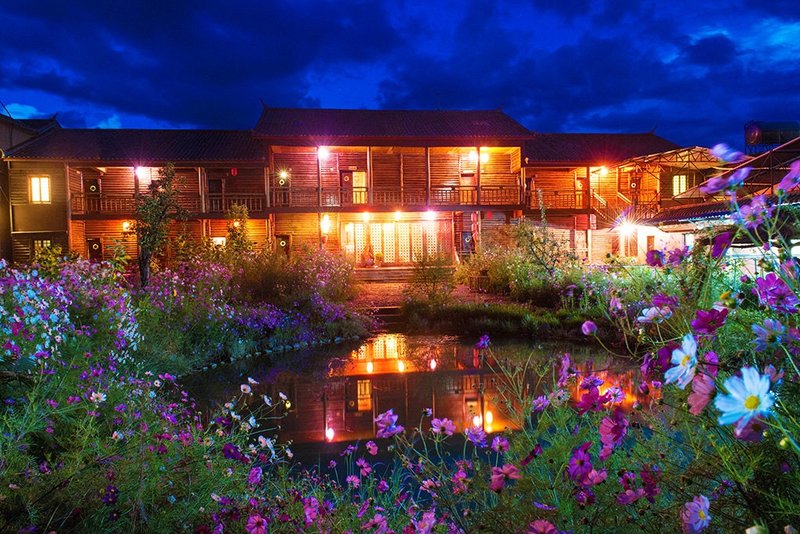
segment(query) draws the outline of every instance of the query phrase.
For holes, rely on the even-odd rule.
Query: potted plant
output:
[[[384,261],[384,256],[382,252],[377,252],[375,255],[375,264],[377,267],[381,267],[383,265]]]

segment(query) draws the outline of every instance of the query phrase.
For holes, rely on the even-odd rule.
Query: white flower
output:
[[[662,308],[654,307],[646,308],[641,311],[639,317],[637,317],[637,322],[642,323],[659,323],[671,317],[672,313],[671,309],[666,306]]]
[[[266,395],[263,395],[263,399],[265,403],[268,407],[272,407],[273,405],[271,398]]]
[[[289,459],[292,459],[294,455],[292,451],[288,448],[286,448],[285,451],[286,454]]]
[[[284,401],[288,400],[288,398],[285,393],[281,392],[279,392],[279,397]]]
[[[242,384],[240,387],[242,393],[245,394],[251,394],[252,390],[250,386],[247,384]]]
[[[254,416],[251,415],[249,419],[248,420],[248,424],[251,426],[249,427],[255,428],[259,425],[258,424]]]
[[[248,380],[249,384],[254,385],[258,385],[259,383],[257,381],[250,377],[248,377]]]
[[[681,347],[672,351],[672,362],[675,366],[666,371],[665,376],[665,383],[670,383],[675,382],[680,389],[684,389],[693,379],[697,362],[696,351],[697,353],[697,345],[693,334],[686,334],[683,339]]]
[[[90,399],[93,403],[98,404],[105,401],[107,397],[106,396],[105,394],[98,392],[93,392],[90,397]]]
[[[728,391],[728,395],[720,394],[715,399],[715,405],[722,413],[718,419],[719,425],[725,425],[737,422],[737,428],[743,428],[752,418],[762,415],[769,415],[770,409],[774,403],[774,399],[769,390],[770,382],[768,375],[761,375],[754,367],[745,367],[741,369],[742,377],[732,376],[724,381],[724,388]]]

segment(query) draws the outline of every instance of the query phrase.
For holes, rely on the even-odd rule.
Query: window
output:
[[[673,178],[672,194],[675,196],[686,191],[688,183],[687,179],[687,175],[674,175]]]
[[[38,255],[45,249],[51,246],[51,239],[33,239],[33,249],[34,255]]]
[[[51,200],[50,195],[50,181],[49,177],[30,177],[30,189],[31,193],[30,197],[32,203],[50,203]]]

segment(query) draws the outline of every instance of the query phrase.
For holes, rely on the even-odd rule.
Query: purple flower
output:
[[[665,260],[665,256],[663,251],[657,250],[649,250],[646,254],[646,265],[654,267],[663,267]]]
[[[762,326],[756,324],[752,325],[752,330],[757,336],[753,342],[757,351],[764,351],[780,344],[782,339],[786,332],[786,328],[779,321],[771,319],[765,319]]]
[[[588,451],[592,444],[592,442],[584,442],[581,446],[574,450],[568,465],[568,476],[574,481],[582,484],[583,482],[592,470],[591,456]]]
[[[448,436],[452,436],[455,431],[455,424],[450,420],[446,418],[438,419],[440,418],[434,418],[431,422],[432,432],[436,434],[443,433]]]
[[[404,427],[396,424],[398,416],[393,413],[393,409],[389,409],[389,410],[378,415],[378,417],[374,420],[378,428],[376,433],[376,437],[381,438],[389,438],[404,431]]]
[[[691,502],[686,503],[683,507],[680,514],[684,533],[688,533],[693,534],[698,533],[705,529],[709,524],[711,519],[709,512],[710,503],[707,497],[701,495],[693,498]]]
[[[605,403],[609,402],[610,396],[607,392],[601,396],[599,393],[599,389],[595,386],[591,386],[586,393],[583,394],[580,400],[575,404],[579,415],[582,415],[589,411],[600,411]]]
[[[795,160],[790,166],[790,170],[777,186],[779,194],[783,194],[788,192],[800,184],[800,160]]]
[[[581,330],[584,335],[588,336],[596,334],[597,330],[596,324],[590,320],[586,320],[582,325]]]
[[[758,297],[761,304],[770,307],[776,311],[789,314],[797,312],[797,307],[800,302],[784,280],[780,278],[774,273],[769,273],[764,277],[760,277],[756,279],[756,287],[752,290]]]
[[[262,475],[262,467],[253,467],[250,471],[248,477],[248,484],[251,486],[256,486],[260,483]]]
[[[498,453],[502,453],[508,451],[509,447],[509,443],[507,439],[501,436],[495,436],[492,442],[491,447],[494,451]]]
[[[541,395],[532,401],[532,410],[536,412],[542,412],[550,403],[549,399],[545,395]]]
[[[485,334],[480,337],[479,341],[475,344],[475,347],[479,349],[485,349],[489,347],[490,341],[488,334]]]
[[[711,154],[717,158],[728,163],[738,163],[743,161],[747,158],[743,153],[732,148],[728,145],[724,143],[719,143],[710,149]]]
[[[732,231],[728,231],[715,235],[712,241],[712,249],[711,256],[715,259],[719,258],[725,254],[730,246],[734,235]]]
[[[477,447],[485,447],[486,445],[487,435],[481,426],[473,426],[465,430],[465,434],[468,440],[473,443]]]
[[[666,307],[668,308],[677,307],[679,303],[678,297],[666,295],[662,293],[660,293],[653,296],[652,301],[652,306],[658,308],[662,308]]]
[[[697,310],[695,319],[691,321],[691,325],[697,333],[702,334],[712,335],[724,324],[729,311],[727,308],[721,311],[713,308],[709,310]]]
[[[747,229],[754,230],[772,216],[775,207],[768,203],[764,195],[758,195],[751,200],[748,204],[739,208],[739,210],[731,214],[731,218],[733,222],[739,225],[744,225]]]
[[[669,251],[668,258],[668,263],[671,265],[676,266],[682,263],[685,259],[689,257],[689,249],[686,245],[682,247],[679,247]]]
[[[725,190],[734,191],[740,187],[749,175],[751,169],[750,166],[735,170],[730,176],[727,172],[722,175],[710,179],[700,186],[699,190],[705,194],[712,195]]]
[[[627,434],[628,422],[622,409],[618,406],[611,417],[604,417],[600,425],[599,430],[602,447],[599,456],[602,461],[610,456],[614,448],[620,445]]]

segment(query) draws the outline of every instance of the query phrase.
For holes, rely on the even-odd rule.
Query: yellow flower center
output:
[[[705,512],[702,509],[698,510],[698,518],[702,520],[707,518],[705,517],[707,517]]]
[[[686,366],[687,364],[691,359],[690,355],[685,355],[683,359],[681,360],[681,364],[682,366]]]
[[[758,396],[750,395],[745,399],[744,406],[747,410],[754,410],[758,408],[760,404],[760,400]]]

